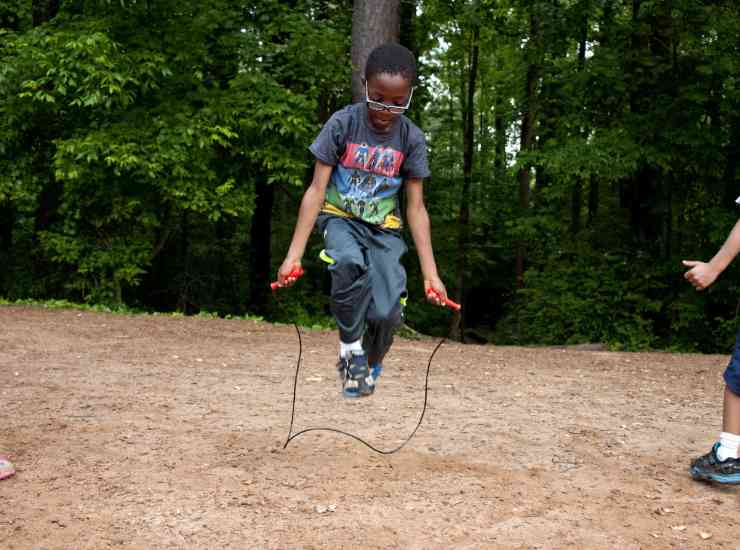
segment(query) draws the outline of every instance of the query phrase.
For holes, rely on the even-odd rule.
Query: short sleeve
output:
[[[420,129],[414,127],[410,133],[407,152],[401,171],[402,176],[406,179],[415,178],[423,179],[429,177],[431,173],[428,164],[426,139]]]
[[[349,117],[345,111],[340,111],[333,114],[322,128],[319,134],[309,147],[309,149],[315,158],[329,165],[334,166],[336,165],[344,152],[349,122]]]

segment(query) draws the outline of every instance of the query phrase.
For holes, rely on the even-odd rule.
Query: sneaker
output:
[[[373,378],[376,382],[382,373],[383,369],[383,367],[381,363],[375,363],[371,366],[370,371],[370,373]]]
[[[343,386],[342,391],[344,396],[354,398],[368,396],[374,392],[374,380],[368,367],[367,358],[365,354],[357,354],[353,353],[349,358],[340,358],[338,366],[339,375]]]
[[[5,456],[0,456],[0,480],[11,477],[15,474],[15,470],[13,465]]]
[[[740,459],[735,459],[729,458],[723,461],[719,460],[716,453],[720,443],[715,443],[710,452],[696,459],[691,463],[690,472],[692,478],[696,480],[711,481],[724,484],[740,484]]]

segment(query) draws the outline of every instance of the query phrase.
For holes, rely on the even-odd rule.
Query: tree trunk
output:
[[[250,310],[259,313],[265,313],[268,305],[271,262],[272,215],[275,192],[274,185],[266,182],[264,178],[258,178],[256,185],[255,209],[252,217],[250,233],[250,293],[249,304]]]
[[[399,18],[400,16],[399,42],[410,50],[418,59],[419,49],[419,41],[417,35],[416,16],[417,4],[417,0],[404,0],[400,5]]]
[[[4,203],[0,203],[0,262],[2,262],[3,268],[2,273],[0,273],[0,295],[8,296],[8,291],[12,281],[13,251],[13,231],[16,215],[14,206],[12,202],[8,201]]]
[[[403,0],[400,4],[400,29],[399,42],[413,53],[417,61],[420,56],[420,45],[421,41],[417,21],[417,8],[418,0]],[[414,121],[419,126],[424,127],[423,114],[424,116],[424,104],[419,101],[414,101],[406,115]]]
[[[581,179],[580,178],[576,180],[573,186],[571,197],[571,220],[570,229],[571,237],[575,238],[581,229],[581,211],[583,196],[583,188]]]
[[[39,198],[39,204],[35,216],[35,226],[34,239],[38,234],[38,232],[47,229],[51,223],[57,208],[60,193],[51,175],[49,175]],[[49,21],[56,16],[59,10],[60,0],[33,0],[32,5],[32,18],[34,27],[38,26]],[[50,165],[49,159],[45,157],[45,149],[48,144],[44,143],[38,156],[38,165],[40,172],[43,171],[51,172],[47,169]]]
[[[577,177],[572,191],[571,202],[571,224],[570,228],[571,236],[574,237],[581,231],[581,211],[583,196],[583,180]],[[581,76],[585,67],[586,53],[586,48],[588,36],[588,17],[590,0],[584,0],[580,7],[582,16],[578,52],[578,71]],[[586,129],[582,126],[579,132],[581,137],[585,139],[586,135]],[[581,103],[585,103],[585,98],[582,96]]]
[[[365,95],[363,81],[366,61],[370,53],[375,47],[390,42],[398,42],[400,31],[400,0],[354,0],[352,27],[352,44],[351,55],[353,68],[352,77],[352,94],[354,103],[364,100]]]
[[[190,234],[189,214],[188,210],[183,210],[181,216],[180,236],[179,247],[181,271],[180,275],[181,281],[180,288],[178,289],[177,310],[186,315],[190,315],[196,312],[192,304],[191,282],[191,257]]]
[[[506,134],[504,114],[504,102],[500,92],[497,91],[494,118],[495,144],[494,170],[495,174],[495,181],[499,183],[503,182],[506,166]]]
[[[737,168],[740,151],[740,102],[734,102],[734,108],[731,110],[729,119],[731,131],[725,154],[726,160],[724,175],[724,179],[725,185],[723,195],[723,204],[729,207],[733,205],[738,196],[738,173]],[[736,44],[736,51],[740,51],[740,31],[737,31]]]
[[[532,149],[535,139],[535,131],[537,88],[540,77],[541,69],[539,62],[540,53],[540,22],[539,17],[536,13],[530,12],[530,34],[527,46],[529,58],[525,88],[525,99],[523,107],[520,140],[520,152],[524,153]],[[519,205],[522,213],[528,210],[530,199],[531,167],[523,164],[518,173],[519,189]],[[516,246],[517,250],[516,259],[516,280],[517,288],[524,288],[524,267],[526,251],[526,243],[520,240]]]
[[[632,83],[629,96],[631,114],[638,120],[647,113],[654,112],[657,117],[658,98],[672,95],[673,81],[671,51],[672,33],[671,2],[667,0],[655,6],[655,10],[642,10],[642,0],[633,0],[631,47],[633,51],[633,59],[626,78]],[[655,252],[661,254],[670,246],[662,241],[666,221],[665,217],[670,215],[669,195],[668,188],[670,184],[656,166],[643,163],[627,184],[625,196],[630,213],[630,226],[635,239],[643,247],[655,247]],[[660,137],[657,133],[657,128],[646,125],[640,136],[640,140],[658,147],[667,145],[659,142]],[[650,24],[650,32],[646,31],[646,24]]]
[[[463,116],[463,186],[461,197],[458,225],[457,287],[455,294],[455,301],[462,304],[464,300],[465,290],[465,273],[467,269],[467,250],[470,232],[470,198],[472,179],[474,146],[475,148],[474,131],[475,94],[478,69],[479,41],[479,27],[475,26],[473,30],[470,48],[465,102]],[[458,332],[460,341],[464,342],[464,328],[463,315],[461,311],[457,311],[453,315],[451,323],[451,334]]]
[[[10,253],[12,248],[13,236],[13,228],[15,220],[15,209],[13,203],[9,201],[0,204],[0,252],[6,253]]]
[[[673,5],[673,0],[662,0],[659,4],[653,26],[651,41],[651,48],[654,58],[659,60],[659,69],[657,77],[659,85],[657,88],[663,96],[670,97],[674,95],[678,83],[676,51],[674,46]],[[674,176],[662,169],[658,174],[659,182],[657,207],[657,212],[660,223],[659,227],[661,244],[660,252],[664,258],[669,258],[672,248],[673,226],[672,221],[673,211],[672,207]],[[665,113],[667,119],[669,113]]]
[[[591,175],[589,186],[588,207],[588,225],[591,226],[594,222],[598,212],[599,202],[599,182],[595,175]]]
[[[740,114],[740,104],[738,108],[734,109],[730,118],[731,124],[731,130],[730,139],[726,151],[726,162],[724,174],[724,178],[725,186],[723,196],[723,204],[730,206],[734,203],[738,196],[738,175],[737,168],[740,151]]]

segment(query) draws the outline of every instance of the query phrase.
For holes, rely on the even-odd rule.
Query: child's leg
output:
[[[339,217],[329,217],[322,226],[325,242],[325,253],[330,261],[329,270],[331,277],[331,310],[337,322],[341,342],[347,344],[360,340],[363,334],[367,312],[371,299],[370,281],[363,243],[363,227],[359,227],[351,220]]]
[[[727,368],[724,373],[724,378],[726,385],[724,396],[723,417],[723,431],[735,434],[740,436],[740,332],[737,336],[734,351]]]
[[[370,373],[366,355],[361,344],[367,312],[371,298],[370,279],[367,268],[365,239],[368,229],[362,224],[342,217],[330,217],[321,221],[325,240],[324,259],[330,262],[329,270],[332,278],[331,301],[331,308],[338,325],[340,334],[340,355],[338,363],[338,371],[343,384],[342,393],[348,397],[361,397],[371,395],[374,390],[374,380]]]
[[[710,452],[694,460],[691,465],[690,472],[694,479],[712,481],[729,484],[740,484],[740,461],[738,457],[740,453],[740,335],[739,333],[733,355],[724,374],[726,385],[724,394],[723,415],[723,429],[718,442],[714,444]]]
[[[402,323],[401,307],[399,307],[397,315],[392,316],[385,320],[374,320],[368,319],[367,324],[367,328],[363,338],[363,348],[367,351],[368,357],[368,361],[371,366],[381,363],[392,345],[395,331]]]
[[[724,394],[723,415],[723,431],[738,435],[740,435],[740,396],[726,386]]]
[[[403,307],[401,300],[406,294],[406,272],[400,261],[407,248],[399,234],[381,231],[376,231],[368,241],[368,261],[370,274],[372,299],[367,312],[367,328],[364,339],[364,345],[370,365],[378,364],[382,361],[392,344],[394,331],[401,325]]]
[[[724,374],[726,384],[723,402],[723,426],[719,441],[719,447],[716,452],[719,459],[724,460],[730,458],[737,459],[740,453],[740,333],[737,338],[733,355]]]

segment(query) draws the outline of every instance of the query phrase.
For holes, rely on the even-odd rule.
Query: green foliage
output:
[[[329,6],[325,13],[327,25],[315,26],[310,18],[311,2],[290,9],[283,1],[259,2],[239,7],[224,1],[207,2],[123,3],[62,3],[62,10],[52,22],[23,32],[5,34],[0,51],[0,202],[12,205],[17,221],[36,218],[32,233],[36,263],[58,264],[65,274],[64,294],[93,302],[119,303],[143,282],[177,240],[189,256],[211,252],[190,239],[189,218],[225,229],[250,216],[254,208],[255,184],[259,178],[274,184],[302,185],[306,167],[305,145],[317,128],[315,92],[327,84],[335,88],[347,70],[327,75],[314,71],[321,60],[335,56],[346,46],[345,12]],[[193,302],[192,289],[205,293],[213,284],[192,284],[212,277],[194,273],[192,259],[180,280],[179,305]],[[237,239],[218,244],[232,249]]]
[[[697,293],[682,279],[681,259],[708,259],[716,252],[738,217],[731,200],[737,195],[740,112],[740,13],[736,2],[657,1],[629,2],[486,0],[418,0],[413,32],[421,76],[410,116],[427,132],[433,177],[424,185],[439,272],[453,294],[461,280],[467,334],[506,343],[533,344],[604,342],[617,349],[727,350],[737,326],[738,266],[729,269],[709,292]],[[258,306],[249,302],[261,268],[276,270],[288,245],[312,160],[305,150],[328,116],[349,101],[351,3],[310,0],[109,2],[65,1],[52,19],[34,28],[30,3],[10,0],[0,6],[0,264],[0,293],[10,300],[29,297],[150,310],[168,310],[238,317]],[[313,260],[322,244],[314,238],[304,260],[308,275],[265,312],[266,318],[330,328],[327,273]],[[467,246],[460,247],[459,217],[463,182],[463,124],[474,39],[479,51]],[[450,312],[426,305],[415,251],[412,246],[405,263],[409,278],[408,326],[425,333],[445,334]],[[256,207],[274,202],[270,235],[252,227]],[[521,153],[521,123],[529,113],[534,117],[534,144]],[[256,266],[248,260],[268,238],[271,252]],[[517,258],[526,270],[523,289],[516,285]],[[520,188],[523,168],[533,175],[529,187]],[[458,272],[460,249],[468,254],[463,274]],[[276,191],[269,202],[260,202],[266,186]]]
[[[552,258],[542,269],[531,269],[526,272],[525,288],[518,292],[519,297],[512,305],[510,313],[502,322],[502,326],[515,325],[508,329],[517,342],[536,342],[540,344],[569,344],[604,342],[616,349],[634,350],[651,349],[658,341],[651,319],[661,312],[662,303],[658,298],[665,285],[657,273],[650,271],[637,278],[632,274],[642,267],[627,257],[614,254],[589,254],[586,249]]]
[[[435,93],[427,108],[434,177],[428,198],[435,225],[435,246],[446,282],[454,281],[457,257],[456,218],[462,184],[462,116],[471,23],[481,24],[479,86],[476,96],[476,152],[468,262],[465,280],[466,326],[498,342],[528,344],[604,342],[617,349],[725,350],[737,325],[737,289],[728,282],[737,270],[728,270],[710,293],[698,294],[683,280],[682,258],[708,259],[716,252],[738,217],[728,201],[737,195],[738,107],[738,7],[733,3],[663,2],[500,2],[493,6],[480,0],[424,1],[425,26],[445,41],[428,43],[428,66],[436,78],[432,83]],[[529,111],[534,113],[536,138],[533,149],[520,153],[520,123]],[[523,167],[532,173],[528,204],[520,206],[517,188]],[[523,289],[515,288],[514,263],[518,251],[526,269]],[[528,74],[539,75],[531,98],[525,85]],[[419,313],[431,327],[440,323]],[[477,20],[465,15],[483,9]]]
[[[76,303],[61,299],[56,299],[40,301],[29,299],[22,299],[10,300],[0,296],[0,306],[27,306],[38,307],[48,309],[68,309],[109,313],[132,314],[145,314],[145,312],[127,307],[123,305],[111,306],[100,304],[86,304]]]

